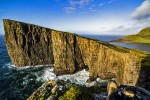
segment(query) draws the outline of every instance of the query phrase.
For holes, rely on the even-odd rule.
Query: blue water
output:
[[[115,40],[119,38],[123,37],[123,35],[86,35],[82,34],[81,36],[88,37],[88,38],[92,38],[103,41],[110,41]]]
[[[142,50],[147,52],[150,53],[150,43],[128,43],[114,42],[109,42],[112,44],[125,47],[130,48]],[[119,38],[124,37],[123,35],[82,35],[82,36],[90,38],[92,38],[103,41],[108,41],[106,42],[110,41],[115,40]]]
[[[115,42],[111,42],[111,44],[117,45],[129,48],[137,49],[145,51],[149,53],[150,53],[150,44],[148,43],[121,43]]]
[[[18,68],[19,69],[14,68],[12,64],[11,63],[10,59],[7,52],[4,40],[4,36],[0,36],[0,100],[24,100],[35,90],[45,81],[43,80],[42,79],[43,73],[46,69],[48,67],[44,67],[26,68],[22,68],[24,69]]]
[[[32,94],[32,92],[36,90],[42,83],[44,83],[43,77],[43,73],[50,67],[42,67],[24,68],[14,68],[8,55],[4,40],[4,36],[2,34],[0,37],[0,100],[25,100],[28,96]],[[114,43],[116,42],[112,43],[112,44],[124,46],[124,47],[135,48],[150,52],[150,44],[146,44],[132,43]],[[105,41],[109,41],[114,40],[118,38],[122,37],[124,36],[110,36],[104,35],[106,36],[98,35],[82,35],[84,36],[92,38],[95,38],[99,40]]]

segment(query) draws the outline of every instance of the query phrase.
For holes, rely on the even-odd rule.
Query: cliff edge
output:
[[[67,32],[63,32],[30,24],[25,23],[12,20],[4,19],[5,39],[6,44],[9,55],[13,64],[17,66],[24,66],[45,65],[54,64],[54,70],[55,74],[71,74],[75,72],[84,68],[88,68],[90,73],[89,81],[95,80],[98,76],[102,79],[107,79],[116,78],[120,84],[135,85],[140,84],[147,81],[150,81],[150,73],[147,71],[150,71],[150,55],[144,52],[113,45],[93,39],[82,37],[72,33]]]

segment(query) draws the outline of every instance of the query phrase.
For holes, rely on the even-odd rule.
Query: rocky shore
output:
[[[120,86],[113,80],[111,80],[109,81],[107,86],[99,86],[101,85],[93,86],[89,87],[72,84],[71,83],[60,80],[50,80],[46,82],[39,88],[34,92],[33,93],[27,100],[149,100],[150,98],[150,92],[143,88],[133,86],[121,85]]]
[[[81,86],[73,84],[59,80],[52,80],[45,82],[42,86],[35,91],[27,100],[94,100],[96,95],[97,94],[103,92],[107,92],[106,87],[92,86],[91,87]],[[104,96],[104,99],[106,99],[106,96]]]

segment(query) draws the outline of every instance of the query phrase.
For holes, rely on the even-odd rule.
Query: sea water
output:
[[[55,79],[60,79],[65,81],[69,81],[69,82],[78,84],[83,85],[90,86],[96,84],[96,81],[89,84],[90,83],[86,83],[86,81],[89,77],[89,72],[85,69],[83,69],[83,70],[71,75],[67,75],[57,76],[53,73],[53,69],[54,69],[52,65],[44,66],[41,65],[32,67],[33,66],[26,66],[19,68],[12,64],[10,59],[8,55],[4,40],[4,36],[0,36],[0,100],[24,100],[32,94],[38,87],[42,85],[45,81]]]
[[[102,82],[102,80],[98,79],[90,84],[88,83],[86,83],[86,81],[89,77],[89,72],[85,69],[76,73],[72,75],[67,75],[57,76],[53,73],[53,69],[52,65],[48,66],[38,66],[32,67],[28,66],[21,68],[17,68],[12,64],[7,52],[4,40],[4,36],[2,34],[0,37],[0,100],[24,100],[29,96],[31,95],[33,91],[34,91],[46,81],[49,80],[55,79],[59,79],[82,85],[91,86]],[[110,41],[122,37],[120,36],[106,36],[96,35],[98,36],[90,35],[92,36],[88,35],[89,36],[84,35],[84,36],[98,39],[104,41]],[[148,51],[149,51],[150,46],[148,43],[145,47],[146,49],[143,50]],[[143,49],[144,47],[142,46],[137,46],[137,49]],[[132,48],[132,47],[134,48],[133,46],[129,46]],[[115,45],[119,45],[121,44],[117,44]],[[124,45],[127,46],[129,45]],[[136,45],[138,45],[137,43]]]

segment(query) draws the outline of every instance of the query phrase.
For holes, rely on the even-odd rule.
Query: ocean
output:
[[[87,78],[88,80],[89,72],[85,69],[72,75],[68,75],[56,76],[53,72],[53,67],[51,66],[36,66],[31,68],[28,66],[27,66],[23,68],[14,68],[16,67],[12,64],[10,59],[8,55],[4,40],[4,36],[2,35],[0,35],[0,100],[24,100],[34,92],[32,91],[34,91],[46,81],[51,79],[55,79],[70,80],[70,82],[83,85],[87,85],[88,86],[96,84],[98,81],[98,80],[90,84],[86,83]],[[131,43],[113,43],[111,44],[120,45],[126,47],[140,49],[146,51],[150,53],[150,44]],[[124,36],[118,36],[100,35],[84,35],[82,36],[93,38],[104,41],[110,41],[119,38]]]

